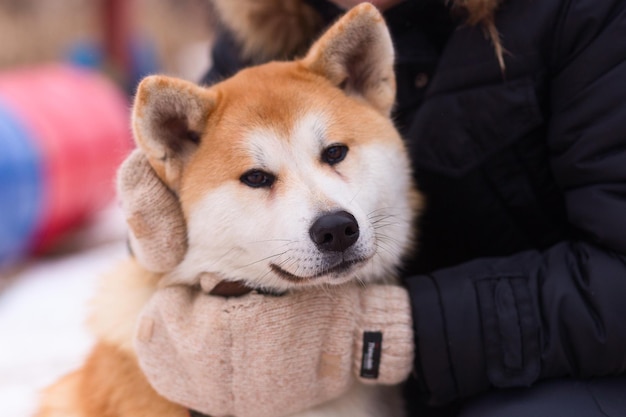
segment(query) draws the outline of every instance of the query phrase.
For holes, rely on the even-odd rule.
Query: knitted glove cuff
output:
[[[186,227],[183,214],[177,199],[173,192],[166,187],[156,174],[141,151],[135,150],[120,167],[118,174],[118,193],[130,230],[129,240],[133,252],[139,263],[147,269],[154,272],[168,272],[181,262],[186,252]]]
[[[360,380],[365,383],[378,384],[397,384],[407,379],[412,370],[414,355],[414,345],[411,310],[409,297],[407,291],[403,287],[388,285],[374,285],[365,289],[361,297],[361,318],[357,333],[354,360],[354,368]]]

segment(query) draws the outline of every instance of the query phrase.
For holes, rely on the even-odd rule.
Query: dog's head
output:
[[[389,118],[395,94],[392,42],[382,17],[374,7],[366,3],[354,9],[330,28],[312,47],[304,58],[293,62],[275,62],[244,70],[231,78],[207,88],[163,76],[147,77],[139,86],[133,110],[133,130],[139,148],[160,180],[172,191],[181,210],[186,228],[186,248],[183,259],[169,274],[177,282],[192,283],[203,272],[214,273],[229,281],[242,280],[252,287],[283,291],[294,286],[342,283],[355,278],[366,281],[390,275],[411,243],[412,222],[418,198],[412,189],[409,161],[402,141]]]

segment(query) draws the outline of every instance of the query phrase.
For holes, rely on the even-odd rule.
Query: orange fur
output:
[[[43,397],[41,408],[36,417],[146,417],[151,416],[188,417],[187,410],[164,399],[157,394],[148,383],[131,354],[127,353],[116,347],[100,342],[93,350],[83,367],[79,370],[64,377],[46,391]]]

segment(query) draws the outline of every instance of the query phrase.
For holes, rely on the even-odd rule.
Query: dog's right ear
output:
[[[210,112],[215,106],[215,99],[211,91],[189,82],[164,76],[148,76],[142,80],[138,87],[133,107],[132,122],[134,136],[138,146],[145,154],[150,164],[160,179],[174,192],[179,191],[181,177],[184,167],[198,147],[203,135]]]

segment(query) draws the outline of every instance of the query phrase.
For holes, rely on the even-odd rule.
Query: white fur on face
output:
[[[327,136],[328,115],[312,112],[297,120],[290,132],[280,132],[269,127],[253,129],[242,143],[254,163],[247,169],[256,169],[273,174],[277,178],[271,188],[252,188],[239,181],[230,181],[208,192],[188,213],[189,250],[185,259],[173,274],[178,277],[195,277],[204,272],[215,273],[229,280],[243,280],[253,287],[280,291],[303,285],[338,284],[355,278],[365,282],[392,276],[402,254],[409,244],[412,217],[409,199],[410,186],[409,163],[395,132],[390,132],[390,138],[352,143],[344,161],[332,166],[321,161],[322,150],[338,143]],[[359,239],[343,252],[321,252],[310,237],[309,229],[321,215],[344,210],[354,216],[359,226]],[[275,272],[278,268],[290,275]]]

